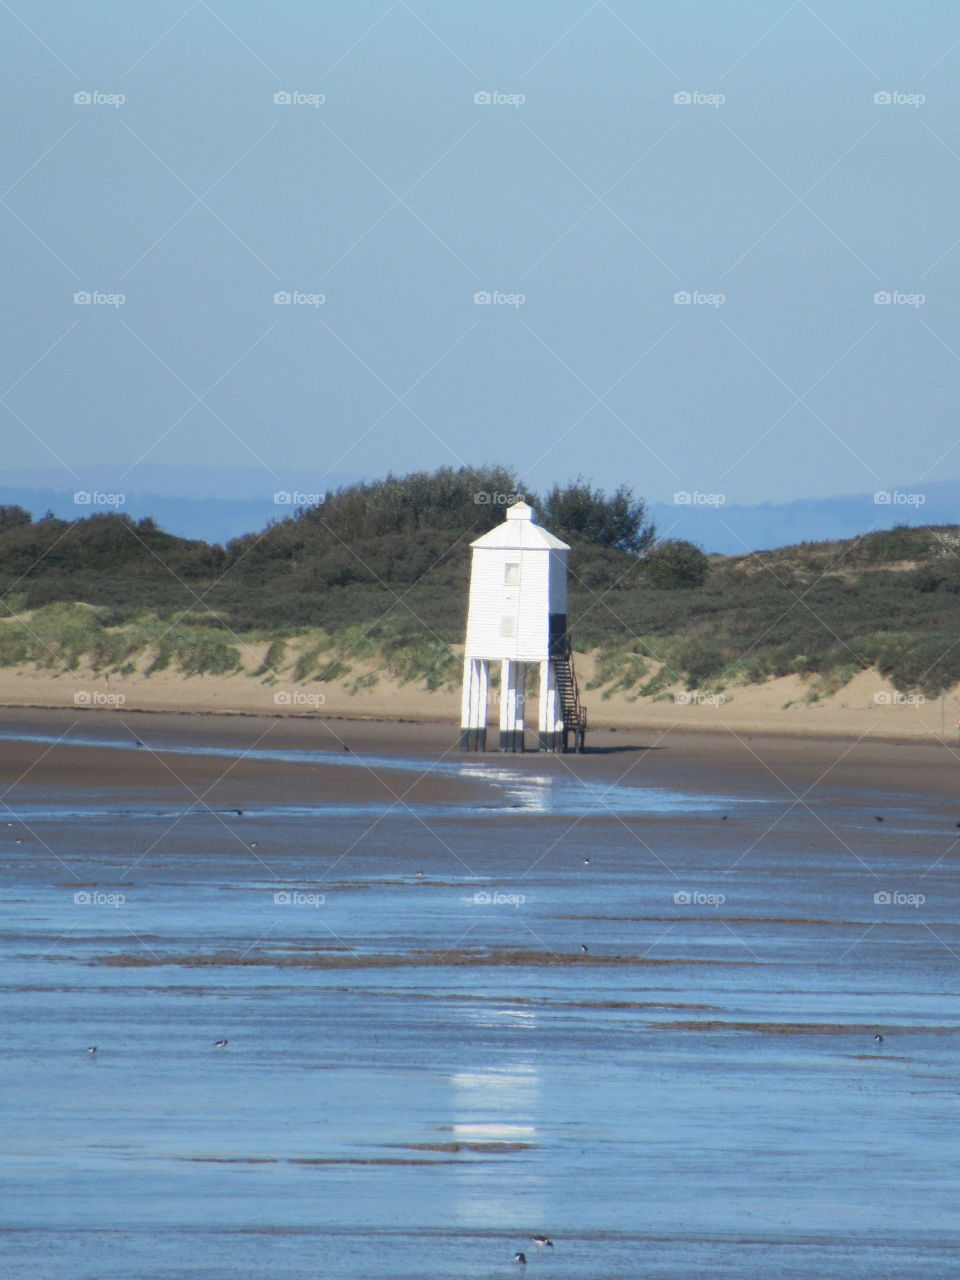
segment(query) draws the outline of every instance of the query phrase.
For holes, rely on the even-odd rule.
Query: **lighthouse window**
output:
[[[516,615],[501,616],[500,631],[501,637],[516,637]]]
[[[513,587],[519,586],[520,582],[520,564],[517,562],[507,562],[504,567],[504,586]]]

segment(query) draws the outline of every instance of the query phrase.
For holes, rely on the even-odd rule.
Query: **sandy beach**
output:
[[[171,670],[145,675],[145,660],[132,674],[106,676],[82,669],[57,673],[31,666],[0,668],[0,708],[66,708],[85,714],[94,711],[237,715],[319,723],[320,740],[332,731],[327,726],[345,720],[387,722],[416,721],[456,726],[460,713],[460,690],[430,692],[415,682],[400,683],[380,672],[371,687],[357,687],[356,680],[366,669],[359,663],[349,680],[295,684],[283,678],[254,676],[266,651],[265,644],[245,649],[243,670],[229,676],[184,676]],[[732,686],[720,692],[688,691],[679,686],[658,699],[631,699],[594,687],[595,655],[576,655],[576,669],[592,729],[645,734],[691,730],[705,734],[748,734],[944,743],[960,746],[960,692],[954,690],[941,701],[901,694],[873,671],[862,672],[831,696],[815,697],[816,687],[796,676],[773,679],[761,685]],[[497,712],[492,698],[488,720],[494,725]]]
[[[55,739],[65,735],[143,743],[145,748],[123,753],[90,744],[82,753],[69,746],[16,740],[0,742],[0,787],[19,789],[106,787],[115,778],[121,791],[133,786],[161,795],[205,794],[205,803],[239,809],[264,792],[287,804],[328,792],[340,800],[359,798],[445,804],[474,800],[478,787],[463,779],[444,776],[431,767],[436,761],[483,762],[550,776],[743,794],[776,790],[787,800],[803,794],[809,804],[818,789],[855,788],[893,796],[907,792],[950,803],[957,797],[960,751],[952,742],[866,735],[856,740],[842,734],[794,735],[752,731],[713,722],[707,730],[675,722],[669,725],[595,728],[584,755],[504,754],[491,750],[480,756],[459,752],[454,722],[430,720],[362,720],[315,717],[202,714],[21,708],[0,711],[0,726],[13,733],[38,734]],[[347,752],[374,758],[398,753],[423,760],[423,770],[399,781],[376,766],[348,771],[334,767]],[[259,748],[305,750],[331,754],[332,764],[248,759],[246,753]],[[213,744],[236,757],[164,755],[163,744],[184,745]]]

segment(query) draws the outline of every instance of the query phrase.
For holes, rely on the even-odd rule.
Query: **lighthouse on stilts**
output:
[[[522,500],[507,509],[505,521],[472,543],[472,562],[465,649],[460,744],[461,750],[485,751],[490,662],[501,662],[499,750],[524,751],[527,668],[533,663],[539,667],[538,748],[545,751],[582,751],[586,732],[586,713],[580,702],[567,633],[567,566],[569,546],[535,523],[533,509]]]

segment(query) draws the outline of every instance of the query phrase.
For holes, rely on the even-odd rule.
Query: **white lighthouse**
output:
[[[472,543],[472,562],[465,648],[460,747],[464,750],[485,750],[490,661],[501,662],[499,747],[503,752],[524,750],[526,670],[531,663],[539,667],[538,749],[552,751],[582,750],[586,728],[586,713],[580,704],[567,633],[567,569],[568,545],[535,523],[533,509],[521,500],[506,510],[504,522]]]

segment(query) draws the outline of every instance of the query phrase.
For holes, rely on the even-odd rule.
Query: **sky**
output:
[[[510,464],[535,489],[580,475],[609,490],[624,482],[651,502],[754,504],[880,491],[960,478],[956,401],[960,369],[960,109],[960,7],[951,2],[686,0],[656,6],[621,0],[414,0],[98,3],[11,0],[0,7],[0,37],[10,69],[1,86],[4,292],[0,371],[3,470],[62,477],[62,487],[142,488],[153,468],[195,469],[217,498],[229,498],[241,467],[244,490],[321,492],[331,479],[496,461]]]

